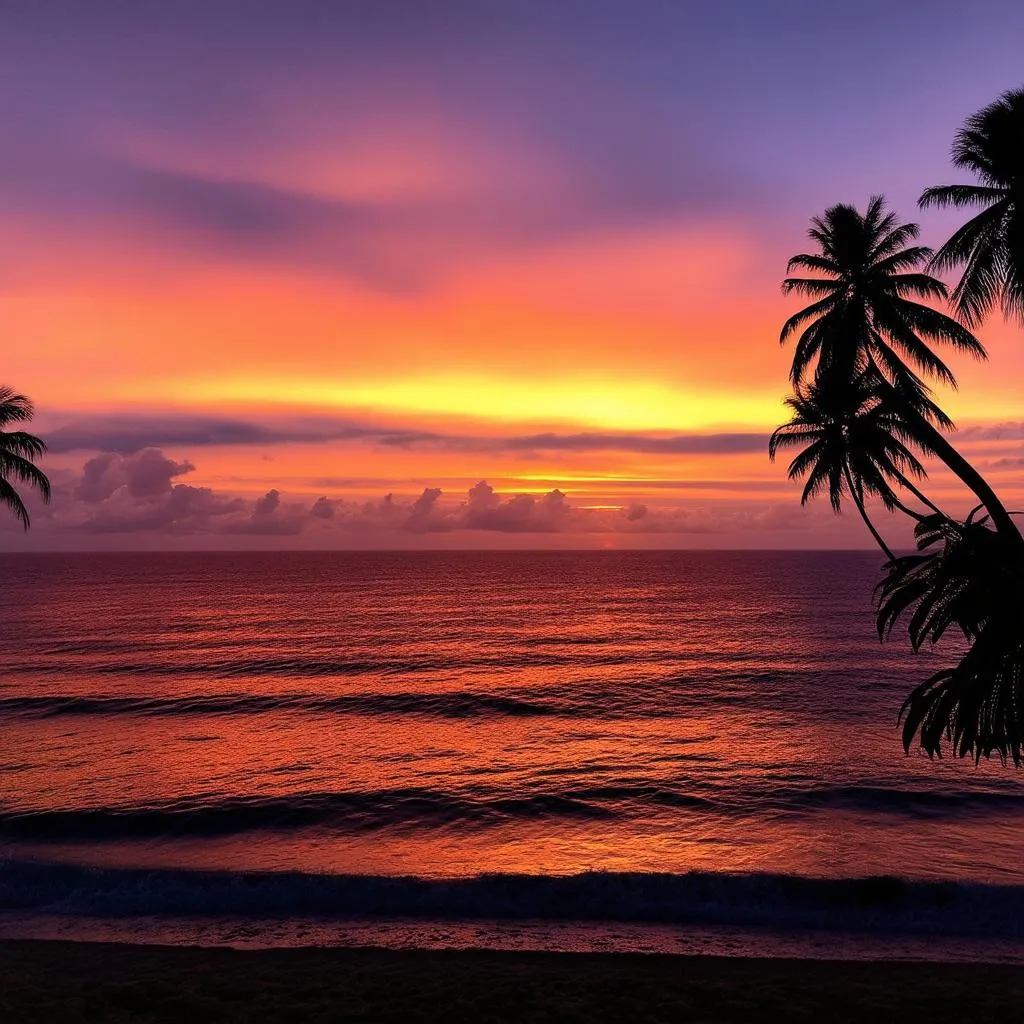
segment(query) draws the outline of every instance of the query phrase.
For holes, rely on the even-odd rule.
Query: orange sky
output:
[[[196,74],[222,87],[206,109],[171,63],[155,85],[144,76],[146,54],[156,61],[171,43],[135,24],[135,56],[103,67],[104,36],[84,26],[79,40],[30,38],[37,64],[18,50],[18,18],[8,42],[14,75],[65,69],[33,102],[63,112],[59,122],[25,117],[6,126],[14,162],[4,181],[0,336],[5,339],[3,377],[35,399],[59,496],[30,542],[5,531],[0,546],[74,546],[623,544],[787,547],[867,544],[856,524],[798,508],[798,492],[767,459],[762,438],[781,420],[790,353],[777,345],[778,327],[794,306],[778,292],[787,256],[804,247],[806,220],[828,201],[864,198],[891,181],[897,203],[910,215],[913,191],[943,174],[949,137],[974,100],[935,95],[908,132],[921,154],[911,167],[892,168],[892,137],[881,131],[877,151],[854,144],[818,165],[814,136],[791,130],[792,149],[745,165],[728,130],[695,148],[679,124],[700,125],[707,112],[692,80],[647,80],[646,65],[623,55],[623,91],[595,123],[572,89],[592,89],[595,103],[613,97],[582,55],[559,77],[538,73],[552,111],[539,110],[513,90],[518,64],[501,47],[536,48],[537,39],[485,38],[495,67],[466,64],[487,95],[480,103],[433,67],[444,54],[414,49],[395,78],[370,61],[346,72],[330,62],[331,47],[303,59],[231,57],[237,77],[211,63]],[[966,428],[963,443],[1014,500],[1024,500],[1017,467],[1024,442],[1024,346],[1016,329],[995,322],[980,332],[993,357],[986,366],[955,362],[963,389],[942,402]],[[384,529],[371,509],[387,494],[404,509],[434,487],[439,520],[421,533]],[[250,503],[217,513],[155,514],[176,485],[210,492],[188,500]],[[165,477],[134,485],[134,452],[159,448]],[[491,514],[518,493],[541,498],[557,488],[570,512],[521,506]],[[119,459],[85,502],[87,463],[106,452]],[[464,509],[468,490],[483,479],[498,492],[476,520]],[[220,529],[255,513],[252,503],[272,490],[279,495],[258,528]],[[753,146],[757,119],[736,106],[728,111]],[[611,34],[580,42],[600,54],[624,45]],[[310,527],[301,518],[321,496],[332,504]],[[781,78],[765,82],[765,105],[791,87]],[[212,59],[226,43],[213,27],[203,43]],[[940,242],[948,221],[925,223],[926,240]],[[936,491],[956,502],[952,484],[939,477]],[[858,84],[835,71],[840,94]],[[997,440],[978,432],[1008,422]]]

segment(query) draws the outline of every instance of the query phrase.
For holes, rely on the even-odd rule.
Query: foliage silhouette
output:
[[[985,351],[973,334],[957,321],[915,299],[946,299],[945,284],[919,269],[933,256],[928,247],[905,245],[919,235],[917,224],[900,224],[893,213],[886,211],[883,196],[872,196],[863,215],[852,206],[841,203],[828,209],[822,218],[813,218],[809,236],[818,243],[819,253],[800,253],[790,259],[787,270],[809,270],[823,276],[785,278],[783,293],[795,292],[815,297],[815,301],[786,320],[779,339],[784,343],[803,325],[794,353],[791,375],[794,384],[803,379],[816,358],[818,375],[837,375],[841,381],[851,380],[869,368],[896,388],[925,417],[948,427],[950,421],[930,399],[930,391],[909,363],[924,374],[955,386],[953,373],[929,346],[929,341],[944,343],[983,359]]]
[[[827,491],[833,509],[839,513],[843,494],[849,495],[876,542],[891,560],[894,556],[867,514],[864,503],[865,493],[878,497],[887,509],[897,508],[916,519],[921,517],[902,502],[891,484],[901,485],[930,505],[928,501],[907,476],[923,478],[926,471],[906,442],[910,439],[900,419],[881,398],[870,374],[864,372],[848,387],[829,387],[829,379],[797,384],[796,393],[785,402],[794,411],[790,421],[776,429],[769,441],[769,453],[773,461],[782,448],[801,448],[787,469],[790,479],[806,479],[801,501],[803,505],[820,493]]]
[[[813,220],[809,234],[818,251],[795,255],[786,269],[814,276],[786,276],[782,289],[814,300],[783,324],[781,342],[795,338],[789,420],[773,433],[768,446],[773,460],[781,449],[799,449],[788,470],[790,478],[805,480],[801,502],[826,492],[836,512],[848,494],[887,559],[878,589],[878,631],[883,640],[904,623],[913,652],[945,640],[954,644],[957,660],[913,689],[899,712],[905,751],[916,741],[930,757],[940,756],[947,741],[955,756],[1024,761],[1024,538],[992,487],[943,435],[953,424],[932,398],[929,380],[956,387],[955,375],[931,347],[941,343],[979,359],[986,355],[970,329],[995,307],[1024,320],[1024,89],[1006,95],[968,120],[957,139],[953,160],[978,174],[980,186],[942,186],[925,191],[921,206],[987,204],[986,209],[961,229],[936,253],[917,243],[918,225],[899,222],[879,195],[871,198],[864,212],[840,203]],[[920,456],[938,456],[981,502],[962,522],[947,516],[917,485],[927,476]],[[869,517],[865,501],[869,497],[915,521],[916,553],[895,556]],[[929,269],[945,270],[963,264],[965,273],[951,295]],[[928,304],[951,301],[960,321]],[[926,507],[917,512],[903,500],[904,491]]]
[[[972,172],[980,184],[941,185],[926,189],[919,201],[920,207],[984,207],[980,212],[961,227],[935,254],[933,264],[940,272],[964,266],[963,274],[951,297],[964,322],[976,325],[998,304],[1007,316],[1024,322],[1024,88],[1005,92],[998,100],[969,117],[956,137],[952,153],[954,165]]]
[[[10,425],[30,422],[34,414],[34,408],[29,399],[5,385],[0,385],[0,502],[8,508],[27,530],[30,525],[30,516],[21,496],[13,484],[12,479],[36,488],[47,503],[51,496],[50,480],[32,461],[45,453],[46,445],[40,438],[21,430],[7,430]]]
[[[814,297],[815,301],[785,321],[779,340],[785,343],[798,332],[790,375],[795,387],[811,377],[832,394],[857,387],[866,374],[894,422],[899,419],[903,435],[920,449],[941,459],[984,504],[997,528],[1017,546],[1024,561],[1024,542],[999,498],[977,470],[953,447],[940,430],[953,424],[932,399],[930,389],[919,373],[956,387],[954,373],[932,349],[930,344],[945,343],[976,358],[985,358],[984,349],[971,332],[958,321],[916,299],[946,300],[947,288],[941,281],[920,269],[933,255],[928,247],[905,245],[919,235],[918,225],[899,222],[880,196],[873,196],[863,214],[851,205],[838,204],[813,220],[809,235],[818,245],[818,252],[797,254],[789,262],[787,270],[803,269],[821,276],[785,278],[782,290]]]
[[[915,528],[919,553],[892,559],[881,584],[878,626],[880,636],[888,636],[900,618],[907,616],[908,637],[915,652],[942,639],[951,628],[958,630],[970,644],[965,655],[954,665],[940,670],[911,692],[901,710],[904,749],[908,750],[919,733],[922,748],[932,756],[941,755],[942,739],[948,739],[956,756],[982,757],[996,753],[1020,765],[1024,740],[1024,580],[1003,536],[988,528],[975,510],[962,524],[938,514],[924,518]]]

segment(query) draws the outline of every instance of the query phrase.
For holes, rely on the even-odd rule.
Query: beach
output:
[[[6,1021],[270,1021],[679,1021],[724,1024],[743,1021],[942,1021],[1015,1019],[1024,1000],[1024,970],[1016,966],[724,958],[618,954],[510,953],[487,951],[392,951],[368,949],[239,950],[30,941],[0,943],[4,980],[0,993],[0,1018]]]

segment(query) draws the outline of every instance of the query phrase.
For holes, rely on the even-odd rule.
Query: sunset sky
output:
[[[1024,6],[1011,1],[917,5],[875,1],[827,8],[819,3],[452,0],[337,2],[234,0],[9,0],[0,7],[0,378],[34,398],[56,497],[25,536],[10,517],[0,522],[0,548],[437,547],[851,547],[871,544],[856,518],[799,506],[799,490],[766,455],[766,436],[782,419],[790,352],[777,344],[780,323],[797,304],[779,293],[788,255],[805,249],[807,220],[830,204],[882,192],[937,245],[958,218],[914,209],[923,187],[964,178],[949,166],[949,144],[964,117],[1023,80]],[[1012,504],[1024,501],[1024,330],[994,318],[980,333],[992,357],[984,366],[953,358],[962,390],[941,400],[961,425],[956,441]],[[956,505],[960,491],[939,475],[934,490]]]

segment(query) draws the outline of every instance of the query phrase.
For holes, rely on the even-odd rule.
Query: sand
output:
[[[194,948],[24,941],[0,943],[0,1020],[4,1022],[213,1021],[383,1021],[617,1021],[743,1022],[756,1021],[874,1022],[1021,1019],[1024,1012],[1024,968],[1006,965],[812,961],[607,954],[394,951],[350,948],[244,951]]]

